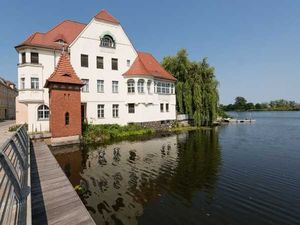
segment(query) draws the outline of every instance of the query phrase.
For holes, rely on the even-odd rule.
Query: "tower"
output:
[[[49,98],[50,120],[50,131],[52,136],[52,140],[55,141],[55,139],[68,140],[78,140],[81,133],[81,87],[84,85],[77,75],[70,62],[69,58],[68,53],[64,52],[61,56],[55,70],[50,77],[46,80],[45,88],[49,88]]]

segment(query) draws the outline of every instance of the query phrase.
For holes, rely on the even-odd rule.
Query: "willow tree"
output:
[[[206,58],[205,58],[198,62],[188,60],[188,55],[186,49],[182,49],[177,52],[176,56],[168,56],[164,58],[162,64],[166,70],[173,74],[177,79],[178,82],[176,86],[177,108],[177,112],[187,114],[194,118],[195,123],[197,126],[206,125],[211,125],[213,121],[217,118],[219,97],[218,92],[218,84],[214,74],[214,68],[209,65]]]
[[[176,85],[175,87],[176,91],[176,97],[177,107],[177,111],[180,113],[184,113],[183,97],[183,83],[179,81]]]

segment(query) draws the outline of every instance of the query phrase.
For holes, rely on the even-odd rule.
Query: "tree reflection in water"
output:
[[[70,168],[69,174],[76,172],[81,179],[85,181],[88,194],[81,196],[87,208],[90,212],[94,219],[99,224],[128,224],[132,225],[140,223],[151,224],[151,221],[144,219],[159,207],[163,200],[165,205],[170,201],[188,208],[191,206],[194,196],[200,193],[204,195],[204,201],[208,204],[213,198],[220,162],[220,152],[218,140],[218,134],[213,130],[206,130],[162,137],[144,141],[128,142],[120,142],[93,150],[86,146],[80,151],[82,155],[81,160],[78,160],[78,156],[73,160],[69,152],[66,161],[66,154],[58,154],[56,157],[63,168],[68,164]],[[166,210],[173,213],[172,203]],[[78,180],[71,181],[73,185],[77,185]],[[81,166],[80,170],[76,169],[78,165]]]

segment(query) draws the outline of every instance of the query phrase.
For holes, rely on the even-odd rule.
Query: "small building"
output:
[[[18,94],[18,92],[15,86],[15,84],[0,77],[0,120],[11,120],[15,119],[16,111],[16,100],[15,102],[16,97]]]
[[[25,41],[16,47],[19,57],[18,71],[19,93],[17,101],[17,112],[16,117],[17,123],[28,123],[29,131],[51,131],[61,123],[62,118],[67,118],[66,108],[73,100],[69,99],[69,103],[57,96],[59,91],[64,89],[77,90],[80,85],[51,83],[51,77],[59,67],[60,61],[67,62],[72,67],[73,72],[84,85],[80,89],[79,95],[75,100],[76,104],[80,98],[80,112],[75,112],[76,118],[70,114],[70,127],[73,120],[95,124],[116,124],[125,125],[129,123],[135,123],[149,125],[163,124],[176,119],[176,108],[175,85],[176,79],[162,67],[158,61],[149,53],[137,51],[123,29],[119,21],[105,10],[101,10],[87,24],[68,20],[63,21],[45,33],[37,32],[28,37]],[[58,108],[60,103],[61,110],[56,111],[53,107]],[[69,78],[67,73],[64,79]],[[51,95],[56,92],[55,98]],[[61,115],[55,115],[58,111]]]

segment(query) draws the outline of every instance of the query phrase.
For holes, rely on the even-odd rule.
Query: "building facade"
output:
[[[176,119],[175,78],[161,67],[158,61],[149,53],[137,52],[118,20],[103,9],[86,24],[67,20],[62,22],[45,33],[34,33],[22,43],[16,47],[19,57],[18,71],[19,91],[16,116],[17,123],[28,123],[29,131],[50,131],[50,124],[49,119],[51,112],[49,105],[49,90],[45,85],[46,81],[57,68],[58,63],[63,54],[67,54],[71,65],[84,85],[80,91],[81,111],[78,120],[94,124],[118,124],[160,122],[162,123]]]
[[[0,77],[0,120],[6,120],[11,119],[9,120],[15,119],[16,111],[16,107],[15,109],[16,103],[16,101],[15,100],[18,93],[17,89],[16,89],[14,84],[12,82],[5,80],[4,79]]]

